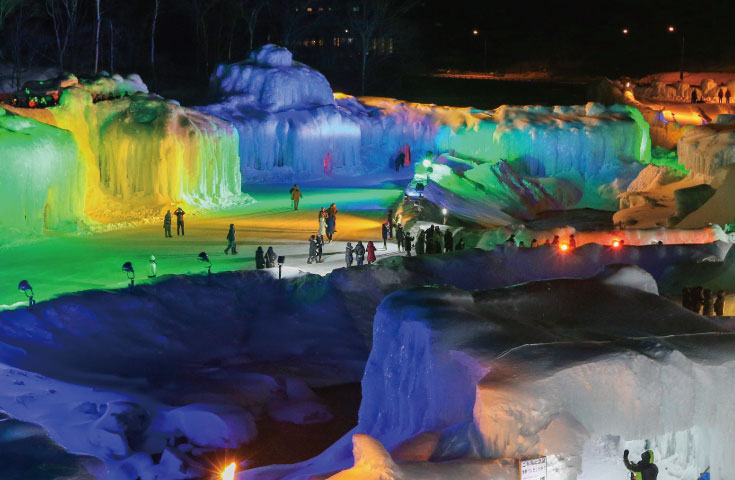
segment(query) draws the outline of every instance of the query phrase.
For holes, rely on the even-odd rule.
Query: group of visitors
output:
[[[179,207],[172,213],[177,219],[177,236],[181,235],[182,237],[184,234],[184,216],[186,213]],[[165,215],[163,224],[164,232],[166,238],[171,238],[172,236],[171,232],[172,214],[168,209]]]
[[[347,267],[351,267],[355,261],[358,266],[363,265],[367,259],[367,264],[373,264],[376,260],[376,248],[372,241],[368,241],[367,246],[363,245],[362,241],[358,241],[356,245],[353,247],[351,242],[347,242],[345,253],[345,262]]]
[[[445,252],[450,252],[456,250],[463,250],[465,247],[464,241],[461,237],[455,244],[455,240],[451,230],[447,228],[443,233],[438,226],[433,225],[424,230],[420,230],[416,242],[416,252],[418,255],[429,254],[433,254]],[[410,255],[410,250],[406,248],[407,253]]]
[[[318,218],[319,225],[317,235],[322,237],[326,236],[328,244],[332,242],[333,236],[336,231],[336,217],[338,213],[338,210],[335,203],[333,203],[327,208],[322,207],[319,213]]]
[[[682,306],[685,308],[701,315],[715,316],[723,316],[725,303],[725,290],[719,290],[715,297],[710,289],[704,289],[700,286],[695,287],[684,287],[682,290]]]
[[[274,268],[276,266],[277,256],[271,245],[264,254],[262,246],[258,246],[255,253],[255,259],[256,269],[270,268]]]
[[[732,93],[729,88],[725,88],[724,90],[720,88],[718,91],[717,96],[719,100],[719,103],[723,103],[723,98],[725,103],[729,104],[732,96]],[[705,103],[704,96],[698,97],[696,90],[692,89],[691,98],[691,103]]]
[[[562,244],[559,235],[554,235],[552,239],[547,238],[543,244],[557,247],[557,248],[564,244],[568,249],[573,249],[577,247],[576,239],[574,234],[571,233],[566,243]],[[507,245],[516,246],[522,248],[528,248],[524,241],[517,241],[515,234],[511,234],[504,243]],[[539,246],[538,240],[534,237],[531,241],[530,248],[534,248]],[[622,239],[618,242],[622,245]]]

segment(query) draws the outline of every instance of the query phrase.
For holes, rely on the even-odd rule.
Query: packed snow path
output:
[[[245,186],[245,190],[255,198],[256,203],[211,214],[185,217],[185,236],[176,236],[176,220],[171,221],[173,238],[164,238],[163,221],[110,232],[83,236],[67,235],[49,236],[32,242],[0,247],[0,283],[6,287],[0,291],[0,309],[26,304],[25,299],[15,286],[23,279],[28,280],[34,289],[37,302],[59,294],[97,288],[122,288],[129,282],[120,268],[124,262],[131,261],[136,271],[136,284],[148,282],[147,273],[151,254],[156,257],[158,275],[205,272],[207,268],[196,259],[199,252],[206,251],[211,261],[213,272],[254,269],[254,254],[257,246],[273,246],[277,254],[286,256],[285,267],[293,267],[313,273],[323,274],[343,266],[346,241],[374,240],[378,258],[396,253],[396,244],[389,241],[388,250],[382,250],[381,223],[386,220],[387,211],[402,197],[404,185],[391,177],[389,181],[367,186],[348,181],[316,184],[300,184],[303,195],[298,211],[293,211],[289,194],[290,185],[259,185]],[[319,207],[328,207],[335,202],[339,210],[333,243],[324,246],[324,263],[307,265],[309,236],[317,232]],[[239,255],[224,255],[229,223],[235,223]],[[347,187],[336,187],[340,183],[351,185]]]

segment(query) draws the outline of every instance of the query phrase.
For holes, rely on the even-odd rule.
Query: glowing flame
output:
[[[569,245],[564,243],[559,245],[561,246],[559,247],[561,251],[567,251],[569,249]]]
[[[234,478],[236,471],[237,464],[234,462],[230,464],[229,464],[222,473],[221,476],[221,480],[234,480]]]

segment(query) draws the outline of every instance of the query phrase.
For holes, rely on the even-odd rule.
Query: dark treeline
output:
[[[81,73],[98,71],[137,72],[156,90],[163,91],[175,84],[183,90],[202,91],[216,63],[243,60],[250,49],[269,42],[289,47],[297,59],[324,72],[336,88],[352,93],[384,93],[397,85],[405,90],[413,75],[441,69],[489,70],[497,72],[546,71],[560,75],[637,75],[663,70],[676,71],[682,63],[687,70],[735,68],[735,39],[727,23],[735,12],[735,2],[714,1],[706,8],[694,1],[621,0],[617,2],[562,1],[529,3],[487,0],[13,0],[0,0],[0,61],[4,66],[1,73],[12,77],[43,66]]]

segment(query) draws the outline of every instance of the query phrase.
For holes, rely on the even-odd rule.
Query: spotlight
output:
[[[559,247],[562,252],[565,252],[569,250],[569,245],[565,243],[561,243]]]
[[[211,266],[212,268],[211,262],[206,252],[203,251],[198,254],[198,261],[203,263],[207,265],[208,276],[209,275],[211,275]]]
[[[234,480],[236,471],[237,464],[234,462],[232,462],[222,471],[221,476],[221,480]]]
[[[279,279],[283,278],[282,277],[282,266],[285,262],[285,256],[278,256],[277,260],[279,271]]]
[[[134,280],[135,276],[134,269],[132,263],[128,261],[129,262],[125,262],[122,266],[122,270],[130,281],[129,287],[132,288],[134,285]]]
[[[432,162],[432,161],[427,158],[422,161],[422,164],[425,168],[429,168],[431,166]]]
[[[34,294],[33,290],[31,286],[27,280],[22,280],[18,286],[18,290],[24,292],[29,301],[29,307],[32,307],[36,303],[34,299]]]
[[[446,208],[444,208],[442,209],[443,219],[443,224],[446,225],[446,217],[448,212]]]

